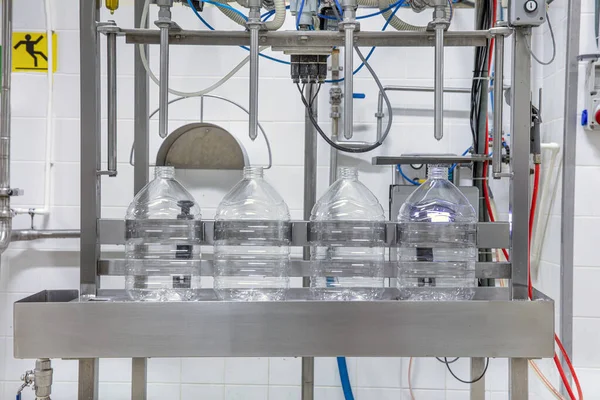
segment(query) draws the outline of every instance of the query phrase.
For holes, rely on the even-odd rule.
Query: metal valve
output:
[[[35,369],[26,371],[21,377],[23,383],[17,391],[17,399],[20,400],[22,391],[30,385],[35,392],[36,400],[50,400],[51,389],[53,377],[53,370],[51,367],[51,363],[50,359],[38,359],[36,362]]]

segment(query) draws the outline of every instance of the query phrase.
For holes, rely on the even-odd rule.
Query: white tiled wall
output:
[[[291,358],[207,358],[203,359],[150,359],[148,395],[152,399],[300,400],[300,359]],[[55,130],[50,217],[35,219],[36,228],[79,228],[79,69],[78,0],[51,0],[53,25],[59,41],[58,70],[54,78],[54,110],[51,116]],[[20,374],[33,366],[32,361],[13,359],[12,302],[41,289],[78,288],[78,240],[48,240],[13,244],[3,256],[0,272],[0,399],[13,399]],[[447,95],[446,136],[439,142],[433,138],[432,94],[389,94],[398,114],[386,145],[368,156],[340,156],[341,164],[358,164],[363,181],[378,197],[386,209],[391,168],[373,167],[369,161],[371,156],[418,152],[463,152],[472,142],[468,122],[468,95]],[[260,118],[273,146],[273,168],[265,174],[286,200],[295,219],[302,217],[304,111],[286,66],[261,61]],[[12,186],[24,188],[27,195],[14,199],[15,207],[41,206],[44,196],[43,183],[47,89],[45,74],[13,74],[13,103]],[[103,217],[122,218],[133,193],[133,168],[127,163],[133,138],[133,48],[119,39],[119,107],[118,178],[103,178]],[[411,399],[408,376],[409,360],[396,358],[349,358],[348,366],[355,397],[361,400]],[[172,47],[171,86],[181,90],[197,90],[212,84],[247,54],[238,48]],[[429,49],[377,49],[370,61],[385,84],[432,85],[434,52]],[[600,319],[595,306],[580,294],[576,297],[575,360],[586,389],[599,391],[600,353],[590,350]],[[590,249],[594,219],[599,218],[591,202],[597,185],[578,186],[578,215],[576,227],[580,239],[575,286],[579,293],[589,293],[600,269]],[[416,359],[412,366],[412,386],[416,400],[468,400],[468,387],[451,378],[442,364],[433,359]],[[177,177],[192,190],[207,217],[211,217],[221,197],[239,178],[239,172],[179,172]],[[246,115],[225,104],[206,99],[205,119],[225,127],[244,143],[252,164],[267,164],[267,153],[262,137],[253,142],[248,139]],[[549,84],[563,78],[564,57],[559,49],[559,58],[553,66],[535,69],[538,85],[548,86],[545,95],[547,110],[544,134],[554,140],[561,136],[561,86]],[[377,89],[365,70],[356,75],[355,92],[366,92],[366,99],[355,101],[356,139],[373,140]],[[101,399],[129,399],[131,360],[100,360]],[[469,87],[472,71],[472,49],[446,49],[446,87]],[[343,400],[335,359],[317,359],[315,368],[316,400]],[[579,131],[578,180],[594,180],[600,165],[600,140]],[[42,0],[15,1],[14,30],[45,30]],[[56,399],[76,399],[77,362],[56,360],[53,391]],[[507,360],[491,360],[486,382],[486,399],[494,400],[508,399]],[[199,100],[189,99],[170,107],[170,130],[200,118]],[[248,105],[248,66],[215,93]],[[544,249],[542,289],[558,294],[558,254],[550,250],[556,245]],[[320,140],[318,163],[318,196],[326,190],[328,181],[328,148]],[[182,27],[192,29],[202,28],[190,10],[176,5],[173,15]],[[113,17],[120,26],[132,27],[132,0],[121,0],[121,8]],[[472,29],[473,13],[467,10],[456,10],[452,29]],[[205,16],[220,29],[240,29],[208,5]],[[551,7],[561,10],[555,18],[560,45],[564,48],[564,0],[556,0]],[[505,182],[493,186],[501,216],[507,213]],[[156,119],[150,123],[152,156],[160,146]],[[430,19],[430,13],[416,14],[404,9],[401,13],[414,23],[424,23]],[[328,100],[323,89],[318,110],[323,121],[329,113]],[[545,58],[550,54],[547,37],[538,36],[537,47]],[[363,21],[362,29],[380,30],[383,22],[380,18]],[[560,240],[558,214],[555,210],[549,236]],[[468,379],[467,359],[455,363],[456,374]],[[15,217],[15,229],[30,227],[29,216]],[[531,390],[541,399],[549,398],[532,377]],[[151,84],[151,110],[157,106],[157,88]],[[157,50],[151,50],[151,67],[158,73]],[[550,365],[542,362],[543,369],[552,377]],[[28,390],[24,399],[33,398]]]

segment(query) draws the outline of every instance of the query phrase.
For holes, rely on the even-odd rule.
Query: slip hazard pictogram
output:
[[[12,60],[12,72],[48,72],[48,58],[47,53],[48,49],[47,34],[42,32],[14,32],[12,40],[13,51]],[[57,38],[55,33],[52,33],[53,62],[52,71],[55,72],[57,64]]]

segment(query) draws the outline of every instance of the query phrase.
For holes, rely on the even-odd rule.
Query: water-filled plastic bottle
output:
[[[380,298],[384,291],[385,223],[384,211],[374,194],[358,180],[357,168],[340,168],[340,177],[317,202],[313,208],[310,220],[311,260],[311,290],[314,297],[321,300],[375,300]]]
[[[477,283],[475,276],[475,267],[478,255],[478,250],[476,242],[477,218],[474,208],[460,190],[448,180],[448,170],[446,166],[434,165],[429,168],[429,178],[413,192],[402,206],[398,216],[399,247],[398,252],[398,285],[402,299],[419,300],[467,300],[473,297]]]
[[[239,301],[268,301],[285,299],[289,285],[289,270],[291,229],[289,209],[283,199],[271,185],[264,179],[262,167],[244,167],[243,178],[223,199],[218,207],[215,218],[214,263],[214,289],[220,299]]]
[[[127,210],[126,219],[126,291],[133,300],[154,301],[181,301],[196,299],[200,287],[200,265],[201,261],[200,244],[202,235],[201,214],[200,209],[192,196],[174,177],[174,167],[156,167],[154,180],[150,182],[137,194]]]

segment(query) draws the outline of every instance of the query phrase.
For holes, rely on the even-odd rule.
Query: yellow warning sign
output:
[[[48,72],[48,51],[47,34],[44,32],[13,32],[12,43],[13,50],[12,57],[12,72]],[[55,32],[52,34],[53,66],[52,71],[56,73],[57,65],[57,36]]]

